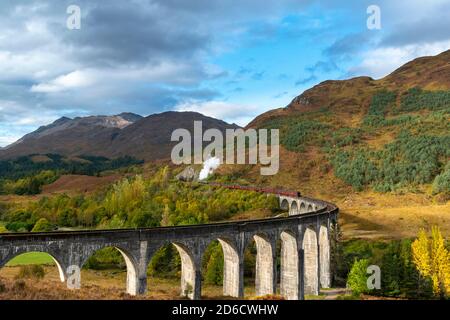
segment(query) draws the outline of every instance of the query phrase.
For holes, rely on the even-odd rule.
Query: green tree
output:
[[[47,232],[55,230],[55,226],[48,221],[48,220],[44,218],[40,218],[36,223],[31,231],[34,232]]]
[[[367,268],[369,265],[369,261],[366,259],[359,259],[354,262],[352,267],[348,275],[347,282],[348,287],[352,290],[352,294],[358,296],[368,291],[367,282]]]
[[[74,209],[69,207],[70,208],[65,208],[60,214],[58,218],[58,224],[63,227],[73,227],[77,226],[77,215]]]
[[[209,284],[218,285],[222,285],[223,279],[224,258],[222,249],[220,244],[218,242],[213,248],[207,264],[206,266],[205,283]]]

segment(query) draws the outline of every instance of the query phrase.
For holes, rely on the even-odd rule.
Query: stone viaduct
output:
[[[15,256],[28,252],[45,252],[52,256],[58,268],[61,281],[66,282],[69,288],[75,289],[80,287],[80,269],[94,252],[105,247],[113,247],[119,250],[125,259],[127,270],[126,290],[129,295],[144,294],[147,290],[147,267],[153,255],[165,244],[172,243],[177,249],[181,258],[181,295],[194,299],[200,299],[202,282],[201,265],[202,257],[208,245],[215,240],[220,241],[224,254],[223,295],[244,298],[244,251],[251,242],[256,241],[256,295],[273,294],[277,292],[277,242],[281,241],[279,293],[288,299],[303,299],[305,294],[318,294],[321,287],[326,288],[330,286],[330,246],[332,231],[337,222],[338,208],[332,204],[319,200],[302,197],[289,197],[279,195],[281,208],[289,211],[289,216],[263,219],[198,225],[135,229],[32,233],[0,234],[0,268]]]

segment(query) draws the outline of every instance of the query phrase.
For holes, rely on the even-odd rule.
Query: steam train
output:
[[[246,186],[229,184],[225,184],[213,182],[199,182],[203,184],[209,184],[207,185],[213,186],[231,189],[245,190],[258,192],[278,195],[292,197],[299,197],[301,196],[300,192],[287,190],[270,188],[264,187]]]

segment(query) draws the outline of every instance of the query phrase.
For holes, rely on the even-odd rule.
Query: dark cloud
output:
[[[141,6],[131,5],[126,1],[105,6],[98,6],[90,10],[84,19],[81,30],[64,32],[64,41],[73,47],[75,56],[88,64],[98,66],[103,64],[112,65],[119,63],[131,64],[150,63],[157,63],[164,60],[173,59],[190,59],[199,51],[208,49],[212,36],[202,31],[198,24],[188,18],[157,7],[150,10]]]
[[[340,38],[337,40],[330,46],[323,51],[324,54],[329,57],[342,59],[349,58],[351,55],[363,50],[363,49],[370,39],[369,33],[365,32],[364,33],[350,34]]]
[[[333,61],[318,61],[313,65],[306,68],[307,71],[311,73],[322,72],[326,73],[337,70],[339,69],[335,62]]]
[[[443,41],[450,40],[450,20],[448,17],[448,13],[450,12],[450,8],[448,8],[444,15],[430,17],[415,23],[406,23],[398,25],[394,28],[395,31],[390,33],[381,41],[380,45],[392,47],[414,44],[422,44]]]
[[[333,71],[340,71],[340,70],[336,63],[331,59],[327,60],[329,61],[325,61],[321,60],[312,65],[305,68],[305,72],[306,71],[308,75],[296,81],[295,84],[297,86],[306,84],[318,80],[319,78],[316,74],[320,74],[322,79],[323,78],[323,74],[329,73]]]
[[[317,76],[313,75],[310,75],[310,76],[303,78],[300,79],[295,82],[295,85],[298,86],[306,84],[317,80],[318,79]]]

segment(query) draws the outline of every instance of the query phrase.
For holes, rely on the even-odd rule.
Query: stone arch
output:
[[[234,244],[229,240],[225,238],[218,238],[219,243],[221,244],[224,256],[224,263],[223,286],[223,296],[240,297],[243,295],[243,288],[241,270],[240,266],[242,263],[239,252]]]
[[[319,235],[320,269],[320,284],[322,288],[329,288],[331,284],[330,265],[330,242],[328,232],[328,228],[323,225],[320,226]]]
[[[319,284],[318,273],[318,249],[316,232],[313,228],[309,227],[304,232],[303,240],[304,262],[304,286],[305,294],[316,295],[319,293],[319,289],[318,284]]]
[[[257,296],[261,296],[275,293],[275,282],[274,255],[272,244],[267,236],[263,234],[255,234],[253,238],[256,244],[256,248],[257,252],[256,257],[256,263],[255,286],[255,292]]]
[[[306,211],[306,206],[305,202],[301,202],[300,209],[300,213],[305,213]]]
[[[297,201],[293,200],[295,201],[292,201],[291,206],[290,213],[296,215],[294,214],[298,214],[299,213],[298,208],[298,206]]]
[[[285,198],[284,197],[281,201],[280,205],[280,209],[283,210],[287,211],[291,208],[289,208],[289,203],[287,199]]]
[[[281,255],[280,278],[280,294],[287,299],[291,300],[295,300],[299,299],[300,295],[299,289],[300,281],[300,269],[298,251],[298,247],[296,237],[291,233],[287,231],[283,231],[280,236],[281,240]]]
[[[108,248],[113,248],[120,252],[125,262],[126,266],[127,273],[126,284],[126,291],[129,295],[133,295],[133,296],[138,294],[139,283],[138,276],[138,264],[132,254],[127,250],[123,248],[113,245],[106,245],[101,247],[96,248],[89,253],[85,258],[80,265],[81,268],[94,253],[100,250]]]
[[[307,212],[312,212],[313,210],[313,208],[311,204],[309,204],[307,208]]]
[[[21,250],[17,252],[8,256],[4,259],[2,261],[0,264],[0,269],[4,266],[10,261],[15,258],[21,255],[28,253],[44,253],[49,255],[52,259],[57,267],[61,283],[66,281],[66,274],[65,269],[59,259],[55,255],[48,251],[44,250]]]

